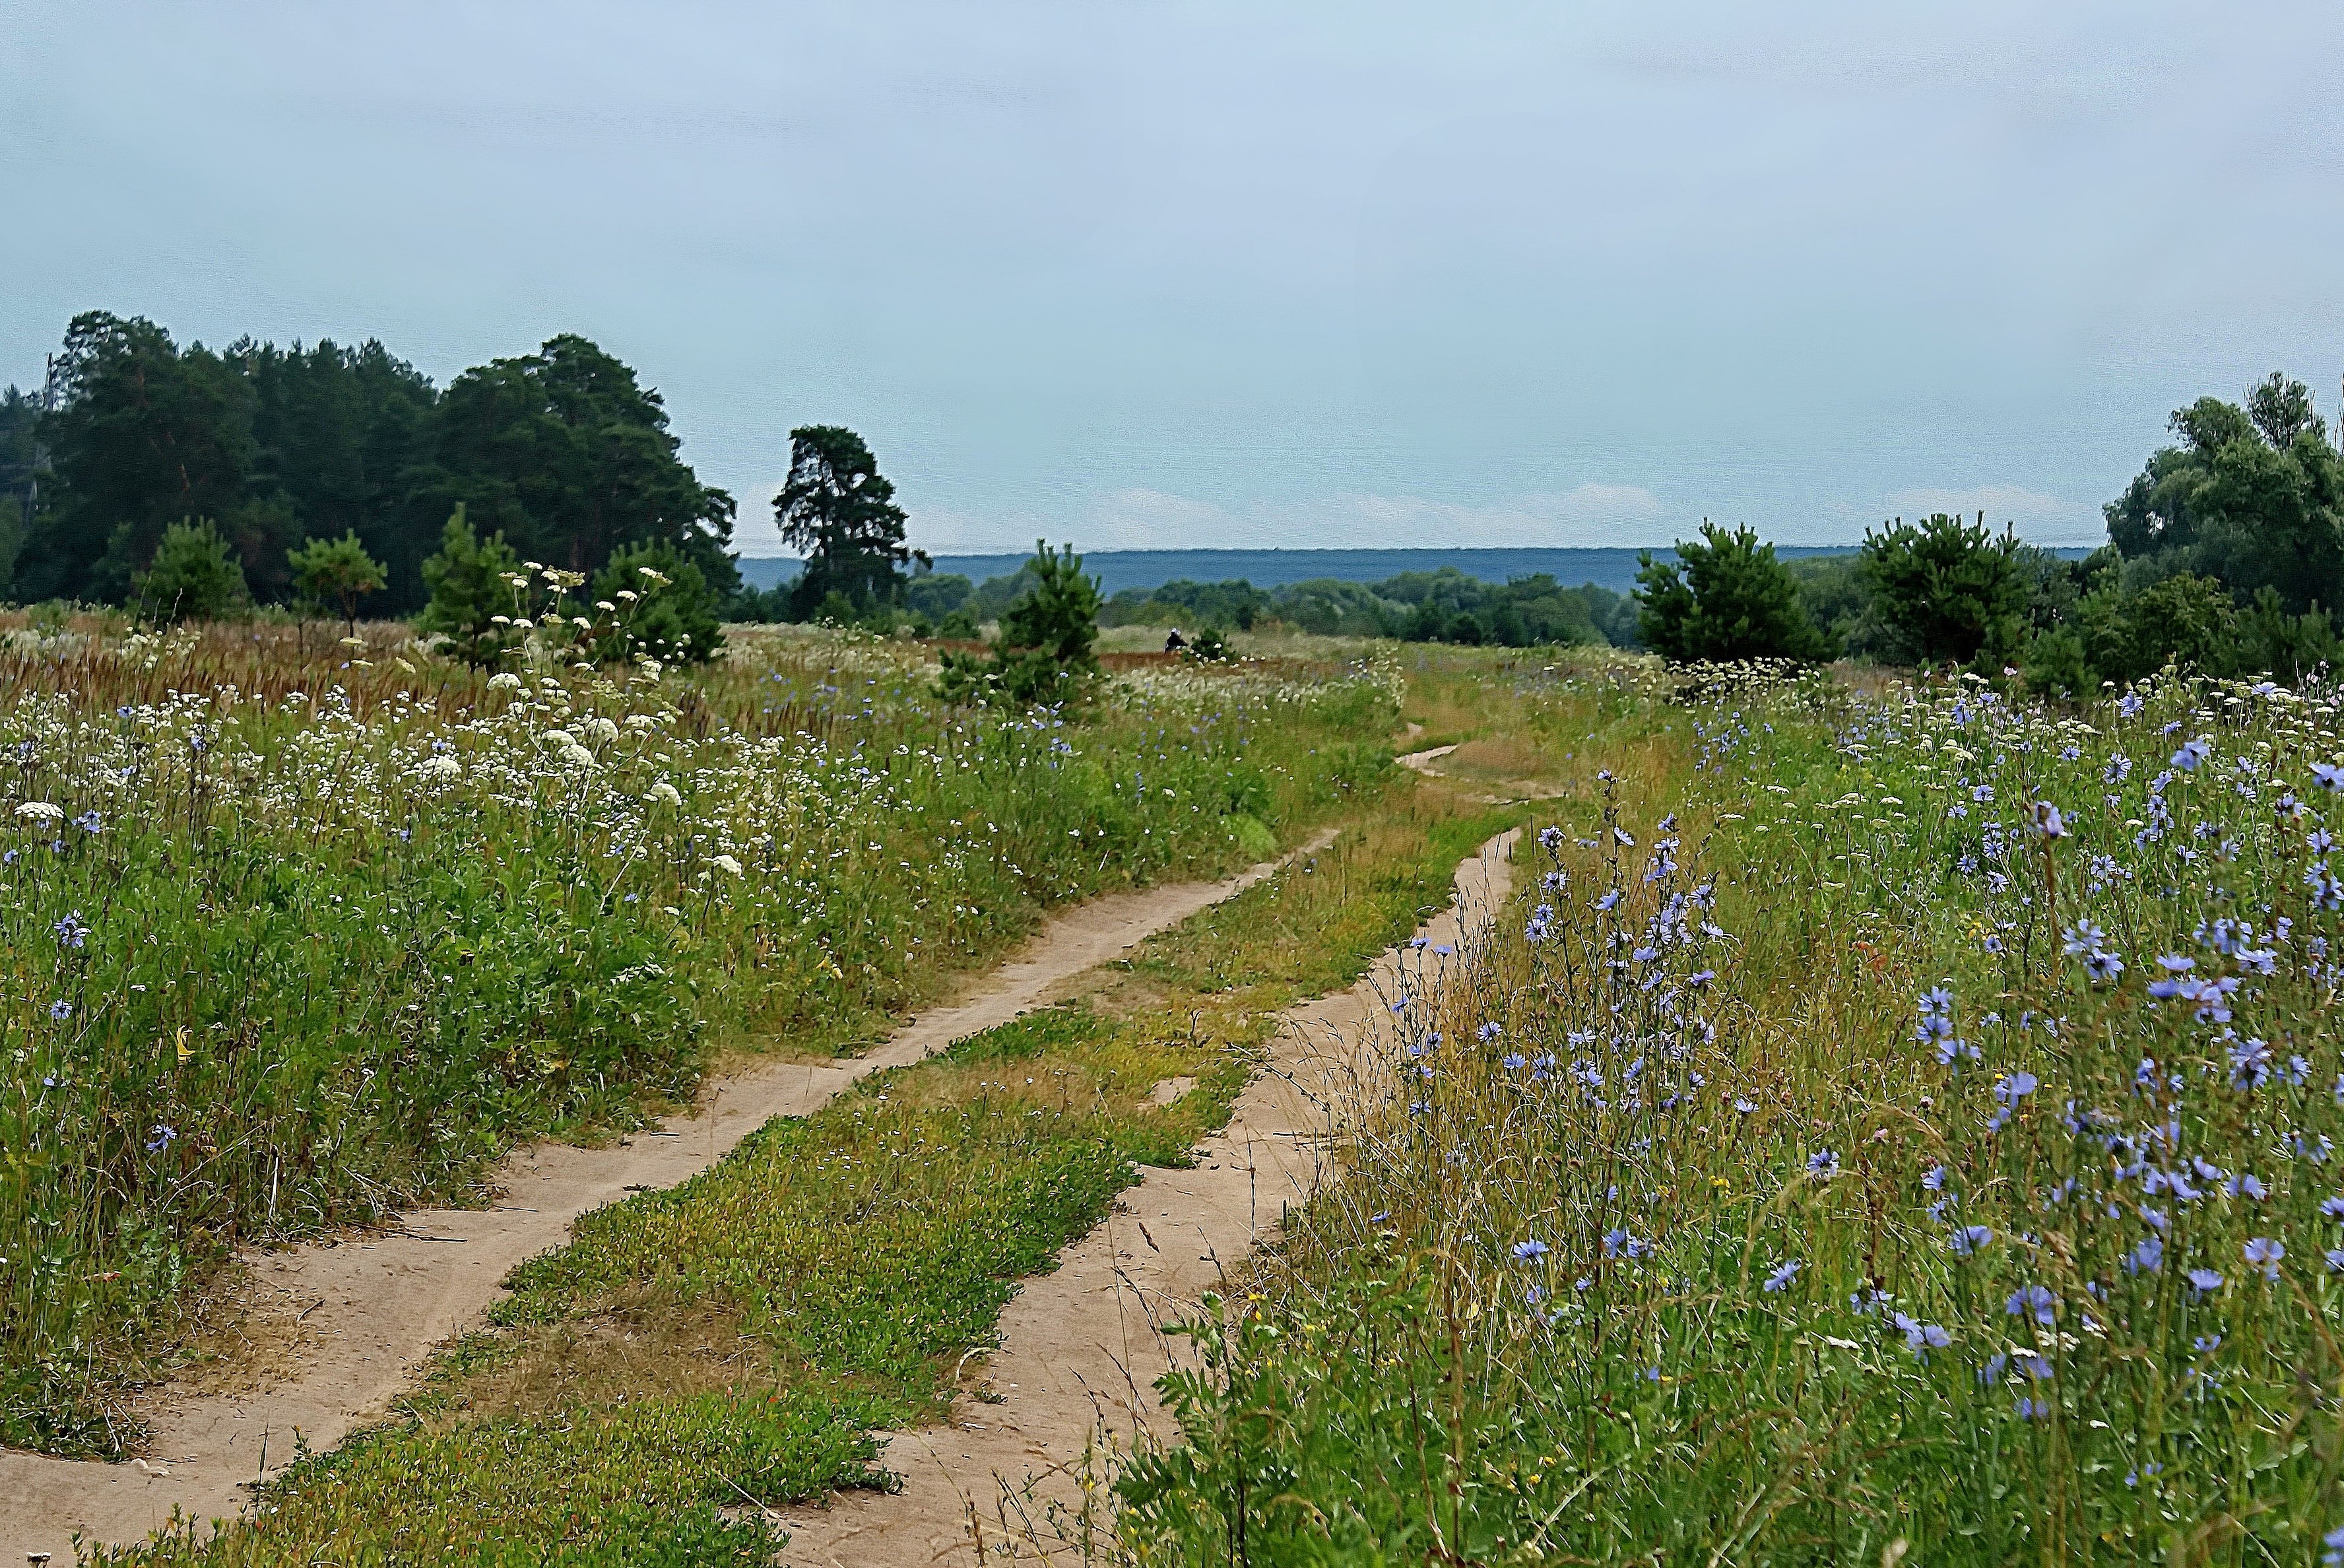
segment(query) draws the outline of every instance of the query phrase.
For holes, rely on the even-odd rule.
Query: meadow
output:
[[[1186,1437],[1120,1469],[1125,1551],[1138,1564],[1370,1562],[2336,1562],[2344,1558],[2338,1320],[2344,1311],[2344,1080],[2332,1009],[2343,889],[2330,867],[2344,754],[2335,689],[2158,675],[2080,709],[2046,705],[1985,683],[1609,664],[1526,670],[1486,683],[1480,699],[1555,785],[1516,907],[1468,986],[1395,1003],[1385,1073],[1353,1106],[1347,1171],[1257,1264],[1252,1292],[1194,1324],[1205,1365],[1172,1388]]]
[[[873,1431],[936,1421],[975,1400],[1001,1305],[1149,1165],[1179,1163],[1247,1078],[1278,1007],[1343,985],[1435,901],[1459,854],[1521,821],[1515,902],[1460,982],[1394,1003],[1338,1128],[1341,1172],[1192,1324],[1198,1362],[1167,1384],[1179,1434],[1098,1463],[1120,1511],[1096,1551],[1129,1563],[2341,1561],[2344,1058],[2330,1016],[2344,886],[2330,868],[2344,754],[2335,688],[2160,674],[2077,707],[1976,680],[1277,640],[1229,670],[1143,666],[1073,720],[940,709],[919,650],[871,637],[770,633],[697,677],[493,681],[363,652],[330,673],[222,634],[74,642],[54,629],[13,643],[22,777],[8,865],[16,1138],[9,1248],[46,1240],[63,1261],[11,1302],[16,1429],[59,1448],[125,1446],[112,1392],[167,1362],[227,1247],[379,1215],[412,1194],[460,1192],[515,1138],[605,1136],[686,1093],[716,1059],[781,1037],[844,1050],[1009,944],[1046,904],[1137,880],[1227,868],[1322,820],[1345,824],[1335,847],[1146,946],[1081,994],[766,1129],[700,1179],[588,1216],[389,1421],[273,1482],[246,1524],[107,1555],[132,1563],[763,1563],[776,1550],[762,1508],[889,1484]],[[1417,747],[1458,744],[1444,784],[1388,767],[1402,717]],[[1147,1089],[1177,1077],[1199,1087],[1167,1108]]]
[[[185,1358],[221,1264],[240,1246],[366,1224],[421,1200],[464,1200],[499,1152],[529,1137],[606,1138],[683,1098],[728,1051],[851,1048],[1018,939],[1049,905],[1165,876],[1212,874],[1257,859],[1381,776],[1397,683],[1387,666],[1285,661],[1224,673],[1145,669],[1108,683],[1084,714],[1001,715],[943,706],[924,650],[852,633],[748,632],[710,670],[472,672],[417,652],[403,626],[368,626],[346,642],[268,624],[139,634],[92,615],[0,627],[0,746],[14,764],[0,807],[0,1439],[56,1452],[121,1455],[139,1439],[122,1396]]]
[[[752,1564],[773,1562],[780,1540],[764,1510],[849,1488],[892,1490],[898,1479],[875,1464],[875,1430],[931,1424],[994,1399],[984,1369],[1004,1302],[1099,1220],[1145,1165],[1185,1166],[1199,1136],[1225,1120],[1288,1002],[1342,987],[1442,899],[1455,862],[1506,821],[1450,793],[1388,786],[1362,792],[1334,844],[1108,965],[1067,1000],[973,1037],[923,1062],[867,1078],[808,1118],[777,1119],[703,1175],[672,1189],[643,1192],[585,1218],[570,1245],[522,1266],[490,1326],[449,1347],[425,1386],[387,1421],[273,1481],[246,1521],[215,1537],[197,1522],[156,1542],[95,1558],[126,1568],[334,1563]],[[1184,1078],[1196,1087],[1167,1105],[1149,1091]]]

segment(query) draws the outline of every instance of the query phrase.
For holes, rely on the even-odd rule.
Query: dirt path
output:
[[[440,1340],[476,1324],[514,1265],[565,1242],[572,1219],[638,1189],[672,1187],[713,1164],[746,1135],[775,1116],[809,1114],[860,1077],[915,1060],[1038,1005],[1066,981],[1271,874],[1286,861],[1265,863],[1225,882],[1180,884],[1098,898],[1053,916],[1013,959],[980,980],[966,999],[909,1022],[870,1055],[830,1063],[757,1066],[712,1084],[695,1110],[600,1150],[542,1143],[515,1154],[497,1174],[503,1201],[490,1209],[410,1211],[399,1229],[245,1259],[262,1295],[286,1303],[299,1330],[276,1359],[280,1370],[248,1387],[177,1399],[160,1389],[140,1412],[155,1429],[149,1458],[112,1465],[0,1450],[0,1552],[51,1553],[59,1565],[73,1562],[72,1533],[106,1544],[137,1541],[167,1522],[175,1506],[197,1520],[236,1514],[252,1481],[282,1470],[300,1444],[323,1451],[384,1411]],[[1333,840],[1331,828],[1286,859],[1314,853]]]
[[[1101,1226],[1061,1252],[1056,1271],[1031,1281],[1007,1307],[986,1381],[1004,1402],[974,1406],[955,1424],[894,1435],[884,1461],[906,1478],[900,1494],[842,1493],[825,1508],[777,1514],[793,1536],[782,1557],[788,1568],[924,1568],[936,1563],[1091,1560],[1081,1551],[1086,1498],[1080,1470],[1093,1443],[1127,1442],[1135,1427],[1166,1430],[1152,1386],[1177,1355],[1160,1325],[1186,1314],[1318,1181],[1329,1087],[1350,1081],[1389,997],[1438,985],[1440,968],[1502,901],[1510,884],[1511,831],[1459,865],[1456,905],[1420,928],[1425,946],[1390,949],[1353,988],[1288,1010],[1270,1067],[1240,1096],[1228,1128],[1203,1143],[1194,1169],[1151,1169]],[[1105,1528],[1101,1498],[1090,1493],[1091,1523]]]

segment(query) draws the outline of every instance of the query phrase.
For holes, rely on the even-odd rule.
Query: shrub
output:
[[[249,608],[250,593],[241,567],[210,520],[183,521],[167,527],[146,571],[138,578],[134,590],[136,610],[143,619],[161,622],[224,619]]]
[[[520,645],[522,637],[511,625],[511,612],[518,603],[520,562],[500,532],[480,540],[459,503],[444,528],[441,550],[425,561],[421,569],[432,598],[417,622],[419,631],[438,637],[446,652],[468,663],[484,668],[500,663]]]
[[[1639,629],[1644,644],[1673,661],[1779,658],[1815,662],[1830,656],[1831,647],[1808,617],[1796,584],[1769,544],[1762,544],[1748,526],[1728,531],[1704,521],[1702,542],[1679,541],[1675,549],[1683,564],[1655,561],[1649,551],[1640,555]]]
[[[1023,571],[1032,576],[1033,585],[1002,617],[999,636],[987,656],[946,654],[939,692],[948,702],[1005,701],[1021,706],[1072,701],[1098,669],[1094,651],[1100,602],[1096,582],[1081,573],[1081,560],[1069,546],[1056,552],[1038,540],[1036,553]]]
[[[2096,595],[2082,608],[2090,662],[2102,678],[2126,683],[2157,671],[2169,661],[2187,670],[2227,671],[2235,643],[2236,616],[2228,591],[2213,579],[2185,572],[2126,596]]]
[[[1898,520],[1877,533],[1867,531],[1862,549],[1862,572],[1874,590],[1897,652],[1915,663],[1995,667],[2017,652],[2032,586],[2015,533],[1991,534],[1981,517],[1974,524],[1946,514],[1935,514],[1915,526]]]
[[[353,530],[338,540],[315,539],[287,554],[296,590],[305,602],[324,609],[338,609],[349,631],[354,632],[357,602],[359,599],[382,588],[386,582],[385,568],[369,555]]]
[[[631,661],[648,655],[666,663],[703,663],[715,657],[724,646],[719,602],[700,566],[663,542],[620,550],[593,579],[592,599],[615,606],[615,628],[598,641],[597,657]]]

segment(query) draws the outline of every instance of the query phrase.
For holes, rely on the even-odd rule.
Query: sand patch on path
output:
[[[1217,883],[1183,883],[1100,897],[1056,914],[1009,961],[975,981],[961,1002],[914,1017],[868,1056],[838,1060],[760,1063],[711,1083],[693,1109],[601,1149],[539,1143],[510,1156],[493,1179],[500,1199],[491,1209],[411,1210],[394,1228],[240,1258],[248,1290],[278,1328],[252,1382],[197,1392],[161,1385],[141,1399],[154,1437],[145,1458],[118,1465],[0,1450],[0,1552],[50,1553],[56,1564],[72,1563],[75,1532],[97,1543],[132,1543],[167,1523],[175,1508],[198,1521],[236,1515],[252,1482],[280,1472],[301,1447],[321,1452],[381,1414],[409,1388],[436,1345],[478,1324],[514,1266],[566,1242],[575,1218],[642,1189],[672,1187],[705,1169],[773,1117],[808,1115],[862,1076],[911,1063],[1047,1001],[1071,979],[1333,842],[1330,828],[1289,855]]]
[[[1127,1444],[1137,1428],[1170,1435],[1152,1384],[1185,1353],[1161,1327],[1186,1315],[1313,1189],[1326,1171],[1321,1145],[1329,1106],[1375,1072],[1361,1063],[1388,998],[1437,986],[1442,967],[1488,920],[1510,889],[1512,830],[1491,840],[1457,869],[1457,903],[1419,930],[1424,945],[1390,948],[1352,988],[1286,1010],[1268,1068],[1239,1097],[1228,1128],[1202,1142],[1192,1169],[1151,1169],[1096,1229],[1061,1251],[1056,1271],[1029,1281],[1002,1314],[1002,1346],[986,1367],[987,1392],[1001,1401],[962,1406],[953,1424],[893,1435],[883,1461],[906,1479],[901,1493],[844,1492],[822,1508],[775,1512],[792,1537],[781,1558],[791,1568],[927,1568],[927,1564],[1082,1560],[1082,1522],[1107,1529],[1106,1500],[1081,1487],[1086,1455],[1095,1443]]]

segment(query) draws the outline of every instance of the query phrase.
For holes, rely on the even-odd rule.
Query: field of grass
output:
[[[1406,1103],[1364,1108],[1349,1171],[1259,1266],[1260,1305],[1200,1326],[1210,1370],[1174,1389],[1188,1442],[1140,1457],[1118,1476],[1127,1549],[1139,1564],[1388,1563],[2333,1562],[2344,1555],[2344,1077],[2332,1007],[2344,892],[2329,868],[2343,742],[2333,692],[2162,679],[2077,713],[2048,710],[1978,685],[1680,675],[1619,666],[1487,685],[1515,734],[1577,756],[1501,944],[1437,1015],[1396,1019],[1389,1048],[1424,1084]]]
[[[401,650],[401,628],[370,628],[354,648],[263,626],[129,637],[92,624],[0,627],[0,1440],[65,1452],[119,1453],[137,1439],[118,1396],[177,1355],[208,1275],[241,1242],[318,1232],[423,1200],[461,1200],[499,1151],[533,1135],[600,1138],[685,1096],[720,1049],[853,1046],[1025,934],[1046,905],[1161,877],[1215,874],[1256,858],[1383,777],[1397,679],[1389,668],[1295,659],[1218,672],[1147,670],[1114,682],[1079,720],[975,714],[936,703],[922,650],[853,636],[746,632],[723,664],[689,675],[480,674]]]
[[[586,1218],[571,1246],[521,1268],[495,1329],[460,1342],[407,1414],[273,1482],[252,1522],[206,1543],[193,1532],[104,1560],[141,1564],[763,1563],[775,1543],[756,1508],[891,1481],[871,1466],[870,1428],[935,1421],[982,1376],[982,1355],[1015,1284],[1093,1226],[1143,1165],[1184,1165],[1198,1135],[1220,1123],[1286,1003],[1342,986],[1446,897],[1453,865],[1504,822],[1436,787],[1398,784],[1354,805],[1351,824],[1329,849],[1151,941],[1072,1000],[979,1035],[922,1064],[869,1078],[811,1118],[774,1122],[704,1175],[672,1191],[648,1192]],[[1185,1077],[1198,1087],[1167,1107],[1150,1098],[1156,1084]]]
[[[1391,1099],[1350,1106],[1344,1172],[1196,1332],[1205,1366],[1169,1386],[1185,1440],[1118,1462],[1120,1553],[1134,1564],[2344,1560],[2344,1052],[2332,1017],[2344,899],[2329,832],[2344,764],[2336,693],[2163,677],[2077,712],[1960,683],[1409,649],[1399,658],[1297,644],[1226,673],[1138,669],[1079,724],[986,722],[935,710],[904,648],[782,636],[721,673],[653,689],[388,685],[379,657],[331,704],[267,685],[283,655],[219,647],[74,653],[131,683],[139,659],[208,659],[270,694],[88,701],[96,675],[15,665],[31,815],[12,817],[17,1100],[71,1108],[81,1142],[138,1152],[102,1176],[15,1158],[9,1201],[72,1196],[75,1241],[74,1266],[164,1324],[230,1236],[330,1222],[405,1192],[459,1190],[500,1141],[548,1128],[591,1137],[688,1087],[712,1049],[779,1033],[844,1047],[1001,947],[1048,901],[1152,875],[1219,869],[1337,812],[1350,824],[1334,850],[1157,940],[1088,991],[766,1129],[699,1179],[590,1215],[396,1420],[288,1472],[243,1527],[108,1555],[142,1563],[767,1562],[774,1543],[757,1507],[878,1485],[872,1431],[933,1421],[976,1390],[1002,1302],[1149,1164],[1174,1163],[1225,1114],[1277,1007],[1343,983],[1438,897],[1454,860],[1499,824],[1474,798],[1534,796],[1515,906],[1468,980],[1389,1020]],[[102,1445],[105,1379],[126,1366],[89,1304],[25,1343],[17,1410],[79,1411],[49,1439]],[[256,1157],[213,1143],[157,1186],[120,1175],[179,1152],[207,1114],[299,1176],[306,1210],[268,1209]],[[362,962],[392,980],[349,1025],[296,1007],[297,981]],[[1383,742],[1403,716],[1452,753],[1455,783],[1393,783]],[[123,1267],[157,1193],[177,1274]],[[258,976],[198,1027],[185,976]],[[92,1085],[36,1055],[96,1021]],[[401,911],[421,909],[472,956],[413,952]],[[147,712],[162,745],[107,751],[109,727]],[[158,804],[102,804],[93,757]],[[372,1110],[350,1085],[396,1072],[416,1086]]]

